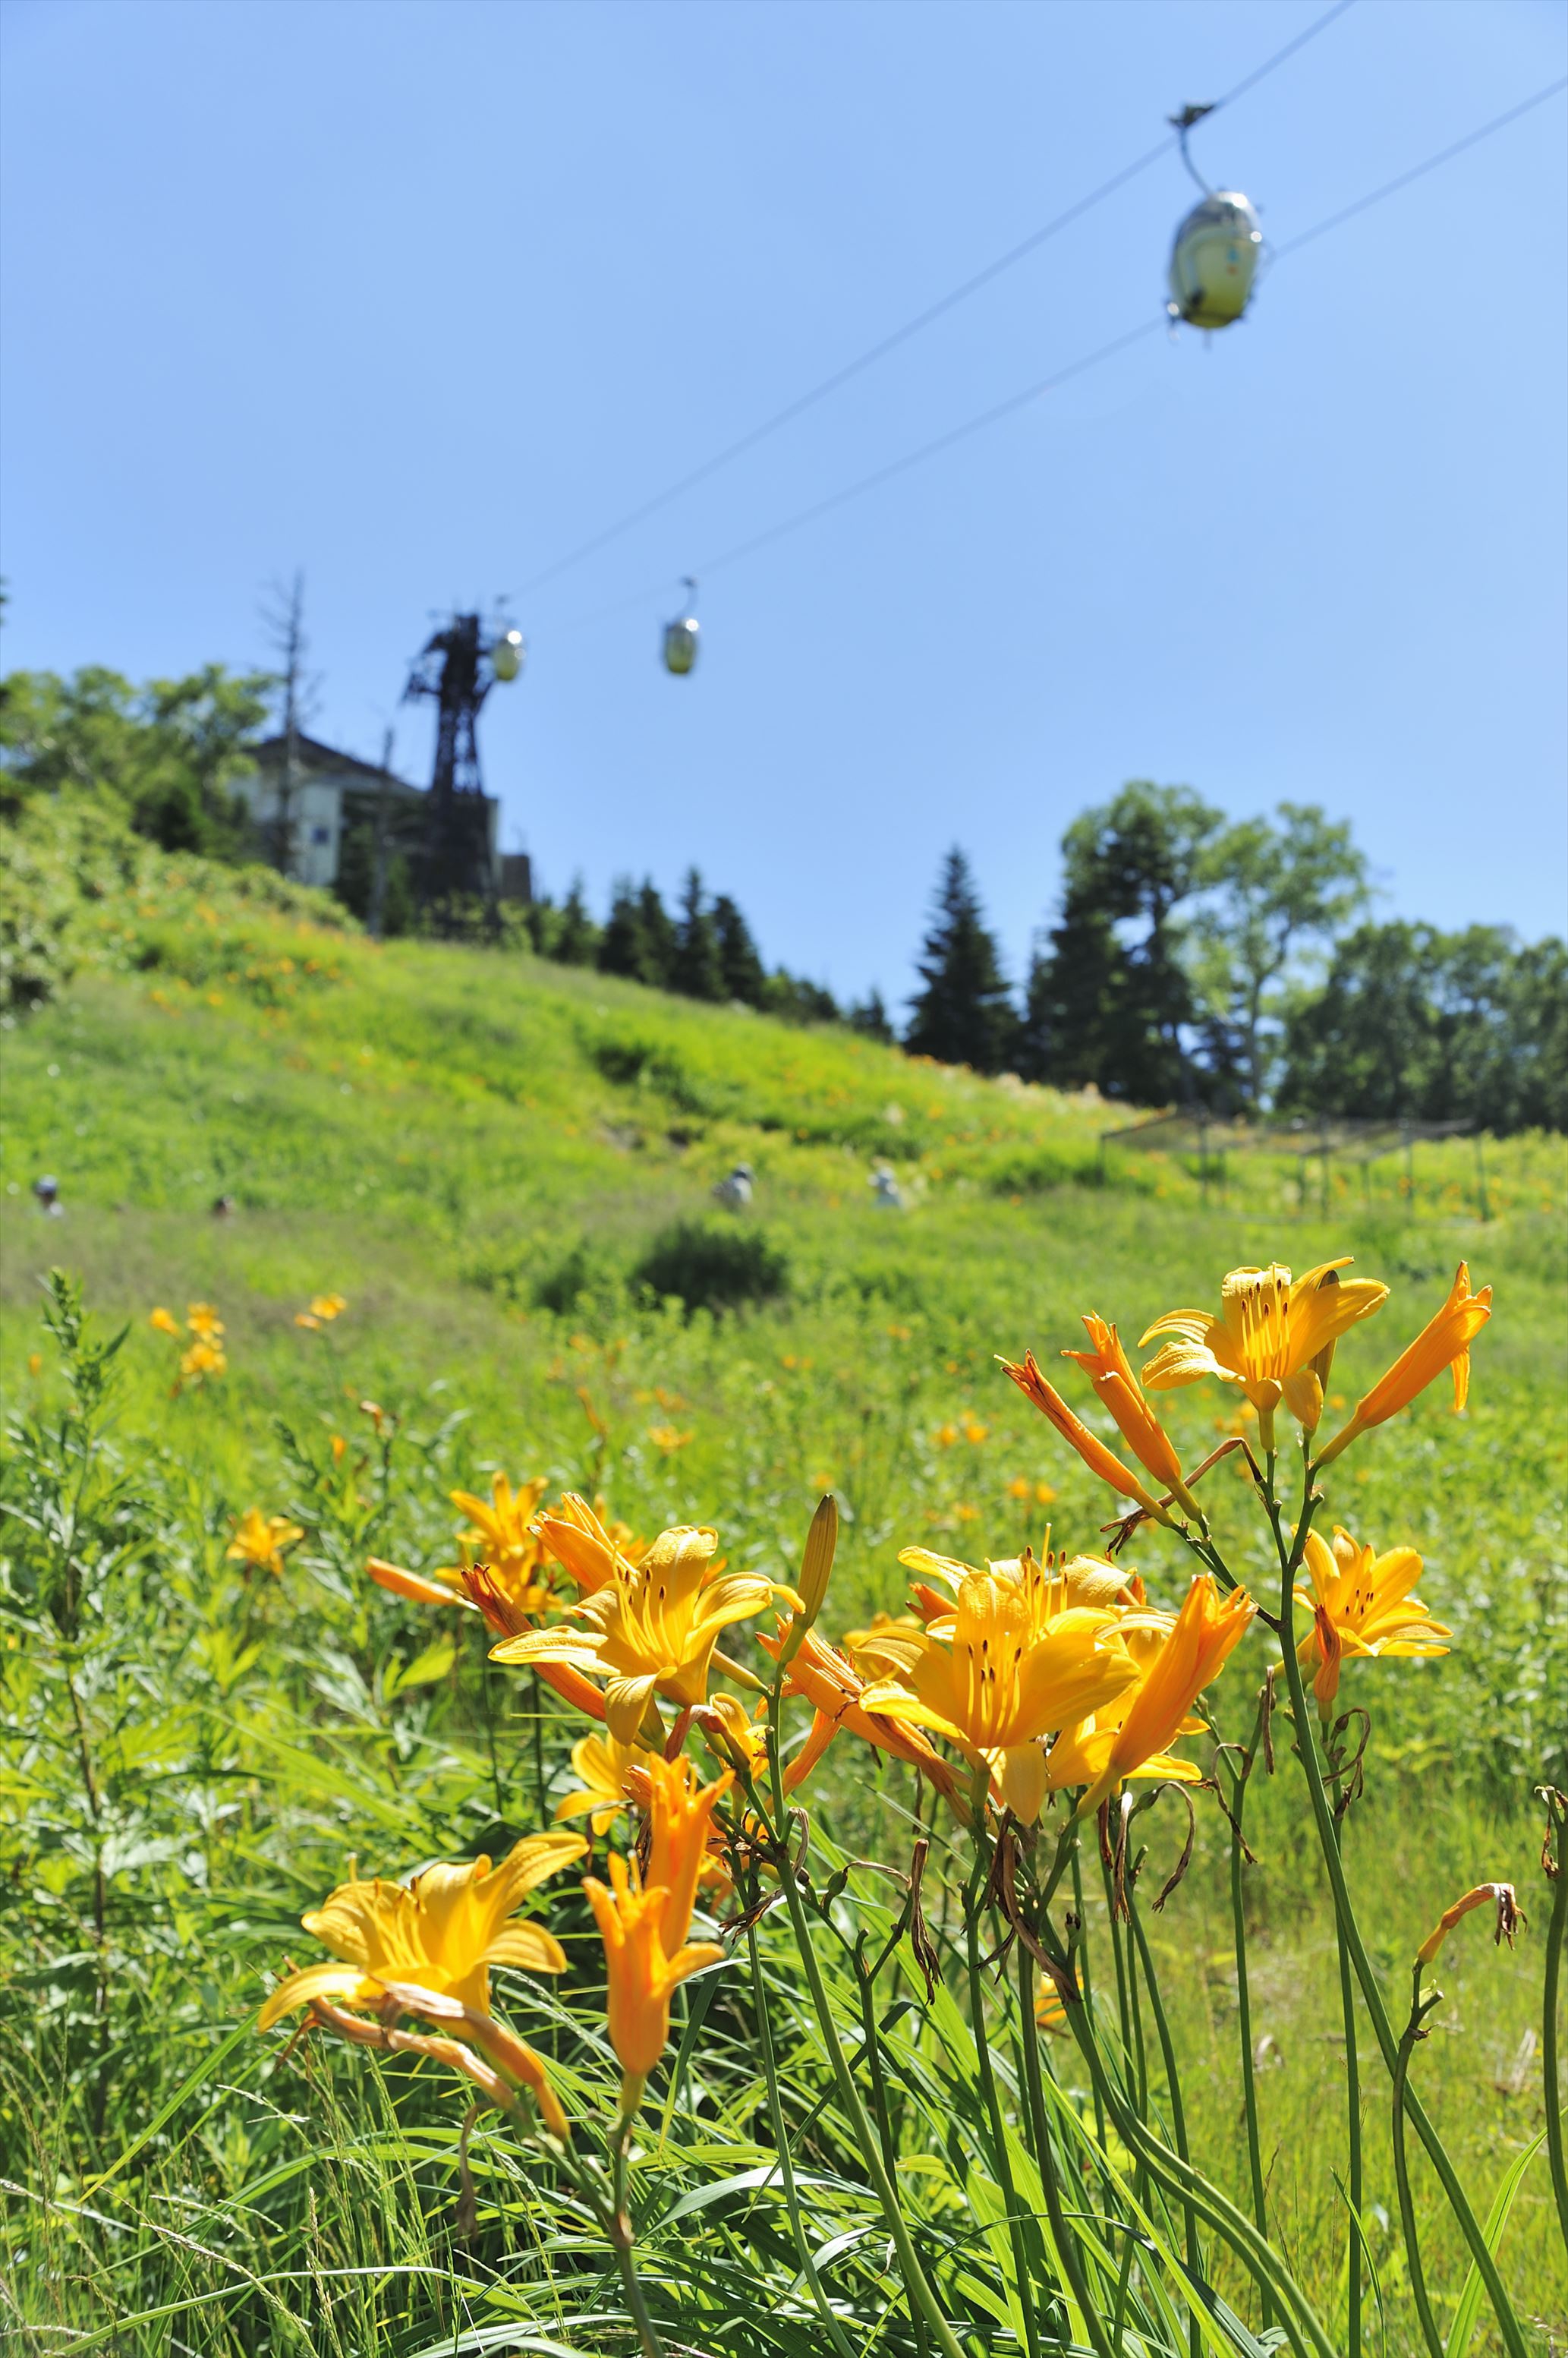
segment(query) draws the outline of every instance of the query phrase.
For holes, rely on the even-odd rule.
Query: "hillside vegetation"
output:
[[[285,1954],[309,1955],[297,1924],[358,1854],[366,1873],[495,1848],[546,1818],[577,1726],[482,1660],[479,1639],[365,1583],[368,1553],[421,1569],[450,1560],[453,1487],[485,1491],[492,1469],[604,1495],[636,1531],[712,1521],[732,1563],[791,1579],[813,1504],[833,1487],[844,1521],[827,1619],[835,1631],[902,1602],[898,1549],[914,1542],[976,1562],[1044,1541],[1097,1546],[1106,1495],[995,1368],[994,1355],[1076,1345],[1084,1311],[1118,1318],[1129,1341],[1174,1303],[1213,1303],[1232,1265],[1351,1255],[1395,1289],[1377,1328],[1341,1346],[1333,1393],[1354,1400],[1443,1296],[1461,1257],[1497,1294],[1463,1420],[1439,1386],[1361,1448],[1335,1500],[1379,1547],[1409,1539],[1427,1558],[1421,1594],[1454,1634],[1443,1660],[1355,1666],[1377,1735],[1346,1852],[1390,1967],[1465,1885],[1509,1876],[1545,1920],[1530,1787],[1568,1777],[1568,1576],[1563,1544],[1564,1141],[1528,1135],[1488,1148],[1483,1221],[1469,1142],[1416,1149],[1413,1161],[1303,1190],[1293,1161],[1233,1160],[1223,1190],[1181,1161],[1102,1148],[1103,1103],[922,1062],[833,1027],[804,1030],[517,955],[365,939],[325,900],[56,813],[10,842],[1,935],[16,978],[2,1044],[0,1378],[15,1423],[4,1495],[13,1509],[42,1495],[68,1393],[38,1315],[51,1263],[79,1275],[102,1334],[126,1322],[102,1468],[104,1553],[64,1649],[26,1604],[24,1537],[7,1558],[4,1873],[19,1898],[0,1938],[0,2168],[27,2192],[3,2262],[9,2301],[44,2347],[211,2352],[624,2349],[509,2275],[526,2189],[486,2178],[477,2243],[449,2240],[455,2158],[442,2108],[319,2042],[287,2063],[243,2028]],[[1346,2251],[1343,2202],[1314,2144],[1339,2000],[1316,1867],[1283,1777],[1251,1798],[1261,2093],[1279,2235],[1329,2313]],[[1448,2002],[1421,2070],[1480,2207],[1541,2128],[1539,1942],[1444,1958]],[[1201,1812],[1195,1868],[1154,1931],[1195,2086],[1195,2146],[1235,2189],[1246,2171],[1231,2080],[1235,1989],[1216,1964],[1226,1829]],[[1561,2329],[1568,2299],[1540,2160],[1519,2178],[1503,2255],[1522,2312]],[[1367,2225],[1390,2353],[1420,2346],[1387,2228],[1394,2198],[1381,2114],[1368,2127]],[[871,1790],[828,1758],[818,1806],[851,1848],[909,1843],[892,1774]],[[1207,1385],[1168,1396],[1168,1422],[1188,1464],[1248,1422]],[[223,1368],[176,1384],[182,1346],[148,1321],[200,1302],[222,1317]],[[254,1576],[225,1552],[252,1507],[297,1526],[278,1575]],[[1429,2275],[1450,2319],[1465,2273],[1423,2180]],[[702,2167],[683,2115],[665,2114],[673,2192]],[[743,2089],[724,2084],[716,2145],[756,2136]],[[753,1203],[729,1212],[709,1190],[740,1162],[754,1172]],[[63,1213],[46,1218],[29,1196],[41,1172],[59,1178]],[[89,1725],[79,1744],[64,1701],[72,1660]],[[694,2346],[751,2351],[707,2316]],[[315,2284],[310,2328],[288,2312],[301,2274]],[[682,2223],[670,2222],[661,2263],[680,2277]],[[902,1207],[875,1202],[877,1166],[895,1174]],[[1239,1719],[1256,1682],[1242,1671],[1227,1701]]]

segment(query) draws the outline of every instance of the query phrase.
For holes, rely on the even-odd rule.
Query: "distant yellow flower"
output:
[[[336,1293],[314,1295],[308,1305],[309,1314],[320,1322],[331,1322],[350,1306],[346,1298]]]
[[[583,1883],[604,1945],[608,1982],[606,2006],[609,2034],[623,2071],[622,2105],[630,2112],[639,2100],[643,2082],[655,2066],[669,2039],[670,1999],[675,1989],[693,1974],[722,1961],[725,1952],[715,1942],[687,1943],[669,1954],[660,1934],[670,1896],[666,1887],[642,1887],[635,1866],[616,1855],[609,1862],[610,1887],[591,1877]]]
[[[1303,1424],[1314,1429],[1322,1410],[1322,1375],[1333,1345],[1350,1326],[1378,1311],[1388,1296],[1388,1286],[1370,1280],[1342,1281],[1337,1273],[1350,1263],[1344,1259],[1314,1267],[1297,1279],[1282,1265],[1233,1270],[1223,1282],[1218,1317],[1196,1308],[1165,1313],[1140,1338],[1145,1347],[1157,1334],[1174,1336],[1142,1370],[1142,1383],[1155,1390],[1177,1388],[1208,1378],[1240,1385],[1268,1427],[1281,1398]]]
[[[975,1417],[966,1417],[962,1424],[963,1438],[973,1445],[980,1445],[988,1438],[989,1427]]]
[[[1041,1372],[1033,1352],[1027,1352],[1022,1364],[1000,1359],[1003,1371],[1013,1380],[1089,1467],[1091,1471],[1120,1495],[1134,1499],[1159,1520],[1170,1525],[1172,1519],[1145,1484],[1083,1423]]]
[[[43,1360],[41,1353],[34,1352],[28,1355],[27,1364],[29,1375],[35,1379],[41,1376],[43,1369]]]
[[[297,1326],[307,1331],[318,1332],[321,1330],[321,1322],[319,1318],[308,1312],[297,1312],[294,1315],[294,1322]]]
[[[1327,1444],[1317,1462],[1320,1466],[1331,1461],[1350,1441],[1403,1410],[1446,1368],[1452,1368],[1455,1412],[1465,1409],[1468,1393],[1470,1344],[1490,1316],[1491,1287],[1472,1295],[1467,1263],[1460,1262],[1447,1301],[1354,1411],[1349,1423]]]
[[[1216,1679],[1258,1609],[1243,1589],[1222,1597],[1210,1574],[1195,1575],[1174,1625],[1152,1646],[1130,1628],[1127,1639],[1138,1663],[1137,1683],[1093,1717],[1092,1727],[1079,1725],[1053,1749],[1049,1779],[1054,1790],[1082,1783],[1088,1786],[1079,1814],[1091,1812],[1115,1784],[1142,1773],[1193,1781],[1199,1772],[1168,1752],[1177,1735],[1193,1731],[1188,1715],[1199,1693]]]
[[[213,1305],[203,1302],[189,1303],[187,1314],[187,1327],[200,1341],[214,1342],[225,1333],[225,1326]]]
[[[951,1422],[946,1422],[937,1429],[934,1437],[937,1446],[944,1448],[949,1448],[956,1444],[959,1437],[958,1426]]]
[[[219,1345],[198,1339],[182,1354],[179,1365],[180,1378],[185,1380],[201,1384],[225,1374],[227,1367],[226,1356]]]
[[[177,1340],[183,1340],[182,1329],[167,1307],[157,1306],[150,1314],[149,1324],[153,1328]]]
[[[283,1552],[304,1536],[303,1530],[280,1515],[264,1516],[258,1508],[251,1507],[238,1523],[233,1539],[225,1551],[227,1559],[243,1563],[251,1569],[266,1571],[278,1577],[283,1574]]]
[[[531,1615],[542,1609],[549,1595],[549,1583],[538,1576],[546,1552],[533,1524],[547,1485],[543,1476],[520,1484],[514,1491],[503,1471],[493,1474],[490,1503],[462,1489],[450,1492],[452,1502],[470,1518],[470,1526],[460,1535],[465,1559],[482,1560],[496,1587],[518,1615]]]
[[[862,1707],[946,1736],[974,1767],[992,1769],[1005,1802],[1024,1823],[1035,1820],[1048,1790],[1043,1738],[1090,1714],[1135,1681],[1138,1672],[1119,1632],[1114,1610],[1071,1602],[1067,1582],[1026,1554],[1013,1563],[958,1567],[956,1608],[903,1637],[882,1636],[877,1650],[899,1670],[866,1690]],[[922,1568],[939,1568],[944,1561],[910,1550]]]
[[[561,1626],[521,1634],[492,1649],[492,1659],[503,1661],[563,1665],[604,1681],[604,1712],[611,1733],[622,1742],[633,1743],[656,1694],[684,1708],[705,1701],[711,1654],[721,1628],[762,1611],[780,1590],[758,1574],[722,1574],[711,1562],[719,1541],[713,1529],[678,1527],[660,1534],[637,1566],[610,1548],[608,1576],[568,1612],[579,1627]]]
[[[1314,1609],[1314,1628],[1297,1647],[1302,1663],[1318,1662],[1313,1686],[1321,1713],[1327,1717],[1337,1693],[1341,1661],[1346,1657],[1410,1656],[1433,1657],[1445,1653],[1452,1630],[1435,1620],[1411,1592],[1422,1571],[1422,1560],[1411,1547],[1398,1547],[1375,1557],[1372,1548],[1355,1540],[1347,1531],[1336,1526],[1332,1548],[1316,1530],[1308,1532],[1304,1553],[1313,1590],[1296,1592],[1297,1600]]]
[[[662,1424],[648,1428],[648,1436],[657,1448],[667,1454],[676,1452],[689,1444],[696,1435],[693,1429],[682,1431],[671,1424]]]
[[[571,1747],[571,1766],[580,1784],[557,1801],[553,1815],[559,1821],[587,1815],[594,1836],[601,1835],[632,1801],[626,1779],[633,1764],[645,1765],[651,1756],[643,1746],[621,1744],[612,1736],[586,1736]]]
[[[587,1843],[576,1833],[554,1833],[524,1839],[495,1868],[485,1855],[467,1865],[433,1865],[406,1883],[353,1880],[333,1891],[321,1909],[302,1918],[303,1927],[343,1963],[317,1964],[289,1974],[269,1996],[258,2019],[263,2031],[286,2014],[321,1997],[349,2007],[377,2008],[389,1983],[409,1985],[453,1999],[481,2015],[490,2011],[489,1970],[504,1963],[535,1973],[561,1973],[568,1962],[557,1941],[538,1923],[507,1921],[535,1886],[584,1855]]]

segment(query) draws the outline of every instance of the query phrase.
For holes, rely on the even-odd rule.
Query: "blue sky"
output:
[[[516,592],[554,560],[834,369],[1156,142],[1173,106],[1227,89],[1323,11],[1313,0],[10,0],[4,18],[5,663],[61,668],[104,661],[137,677],[266,658],[259,609],[268,579],[304,568],[322,736],[370,753],[395,719],[400,766],[427,774],[430,720],[396,701],[433,608]],[[751,913],[766,953],[849,991],[903,993],[942,849],[965,844],[1015,973],[1053,902],[1064,825],[1130,775],[1191,784],[1238,814],[1292,797],[1351,817],[1396,913],[1561,931],[1564,914],[1564,105],[1561,97],[1346,228],[1280,260],[1244,325],[1212,340],[1156,334],[1001,423],[702,582],[700,668],[676,682],[654,660],[679,577],[1156,312],[1171,233],[1193,192],[1173,154],[830,400],[596,556],[514,603],[532,660],[482,722],[487,779],[550,888],[649,869],[670,890],[691,860]],[[1563,71],[1560,0],[1358,0],[1194,141],[1207,175],[1251,193],[1279,245]]]

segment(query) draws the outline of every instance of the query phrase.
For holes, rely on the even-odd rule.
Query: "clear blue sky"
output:
[[[4,17],[6,664],[61,668],[104,661],[137,677],[266,658],[257,611],[267,579],[303,566],[324,737],[373,754],[395,717],[400,765],[427,775],[430,719],[396,702],[433,607],[506,592],[866,346],[1154,143],[1173,106],[1226,90],[1322,12],[1316,0],[9,0]],[[1136,323],[1160,305],[1170,232],[1193,193],[1173,154],[800,422],[515,609],[532,651],[525,682],[493,695],[482,726],[488,780],[550,888],[648,869],[670,890],[691,860],[751,913],[765,952],[846,990],[903,994],[942,849],[966,844],[1015,973],[1053,901],[1064,824],[1130,775],[1191,784],[1238,814],[1299,798],[1351,817],[1397,914],[1561,931],[1568,851],[1564,788],[1564,102],[1560,98],[1345,229],[1279,262],[1244,325],[1211,341],[1156,335],[1016,416],[703,583],[700,669],[675,682],[654,662],[679,575]],[[1250,192],[1279,244],[1561,73],[1566,22],[1561,0],[1363,0],[1195,140],[1210,177]]]

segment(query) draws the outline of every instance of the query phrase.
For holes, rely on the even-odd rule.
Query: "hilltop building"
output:
[[[289,822],[287,872],[299,882],[330,889],[342,878],[345,846],[357,830],[373,845],[379,836],[390,854],[401,853],[412,867],[416,865],[426,843],[427,793],[393,772],[301,734],[297,739],[297,777]],[[235,790],[248,806],[265,855],[277,860],[287,740],[279,734],[254,747],[254,772],[235,782]],[[497,855],[499,800],[484,795],[485,819],[490,858],[502,899],[531,900],[531,863],[527,854]]]

